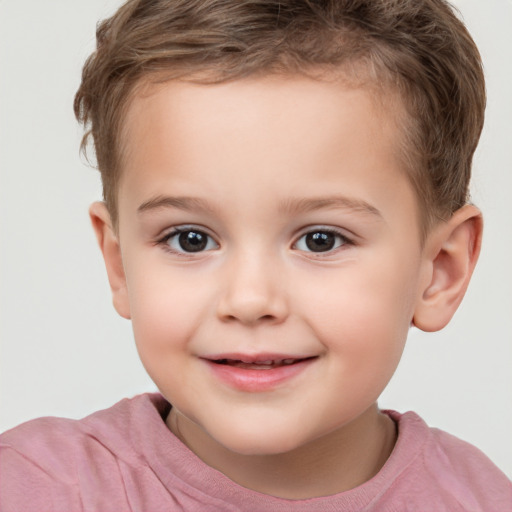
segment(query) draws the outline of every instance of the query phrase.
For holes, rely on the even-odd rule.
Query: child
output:
[[[480,211],[467,201],[472,156],[482,127],[485,93],[479,55],[466,30],[443,1],[333,1],[242,2],[238,0],[136,1],[130,1],[98,29],[98,50],[87,62],[74,107],[79,119],[91,128],[106,202],[92,204],[90,214],[105,261],[116,311],[132,321],[140,359],[163,395],[142,395],[78,421],[45,418],[19,426],[2,436],[1,510],[467,510],[502,511],[512,507],[512,484],[479,450],[441,431],[428,428],[416,414],[378,410],[377,399],[397,367],[410,325],[432,332],[447,325],[463,297],[479,253],[482,227]]]

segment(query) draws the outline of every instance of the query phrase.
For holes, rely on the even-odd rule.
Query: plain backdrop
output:
[[[26,420],[47,414],[78,418],[111,405],[124,397],[155,389],[138,359],[129,322],[118,317],[112,306],[105,271],[86,212],[90,202],[101,198],[98,172],[86,166],[77,153],[82,132],[73,118],[72,101],[80,79],[81,65],[94,46],[95,22],[113,13],[120,0],[0,0],[0,236],[1,330],[0,431]],[[398,370],[379,402],[383,408],[417,411],[430,425],[440,427],[478,446],[512,478],[512,30],[512,2],[508,0],[460,0],[455,2],[480,48],[485,65],[489,98],[486,125],[474,163],[473,201],[483,209],[485,220],[484,245],[479,265],[462,306],[447,329],[432,335],[413,330]]]

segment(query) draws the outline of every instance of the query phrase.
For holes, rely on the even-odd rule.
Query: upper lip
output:
[[[239,361],[246,363],[259,363],[272,361],[274,362],[288,360],[297,360],[308,359],[316,356],[317,355],[305,354],[306,355],[275,353],[266,352],[262,353],[256,353],[252,354],[240,353],[225,353],[203,356],[200,358],[212,361],[228,360]]]

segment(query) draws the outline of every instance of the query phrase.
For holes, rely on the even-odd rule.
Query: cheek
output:
[[[364,300],[352,293],[339,302],[337,308],[332,305],[321,308],[315,322],[317,337],[328,351],[331,374],[336,376],[332,388],[337,390],[340,410],[348,409],[356,414],[362,404],[369,405],[377,400],[395,372],[401,358],[406,341],[409,327],[404,315],[397,314],[397,310],[388,306],[394,302],[388,294],[378,294],[374,292],[373,295],[364,294]]]
[[[151,352],[171,352],[185,346],[199,324],[201,318],[205,313],[204,309],[208,303],[208,287],[196,279],[187,278],[187,273],[164,267],[160,265],[150,265],[145,268],[137,268],[134,273],[127,272],[127,279],[129,290],[130,308],[135,339],[141,355]]]
[[[209,304],[208,288],[200,280],[187,277],[187,273],[173,270],[167,267],[153,265],[139,269],[134,273],[127,272],[129,291],[132,323],[136,346],[141,361],[149,375],[166,398],[177,406],[182,405],[182,391],[186,389],[186,395],[189,399],[195,395],[201,397],[201,391],[190,377],[195,374],[190,369],[191,360],[190,354],[193,349],[193,339]]]
[[[315,280],[314,287],[304,288],[301,294],[309,293],[309,304],[315,304],[315,308],[308,311],[305,315],[311,327],[328,349],[340,355],[339,360],[352,368],[360,370],[373,365],[380,368],[387,373],[394,370],[400,358],[409,328],[412,316],[415,293],[415,281],[414,272],[408,271],[407,266],[394,263],[386,265],[386,257],[379,258],[381,264],[360,264],[345,268]]]

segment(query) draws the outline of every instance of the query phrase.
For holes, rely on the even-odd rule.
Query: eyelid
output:
[[[178,256],[187,258],[196,257],[220,248],[220,244],[217,240],[217,237],[207,228],[203,226],[191,224],[183,224],[169,227],[156,237],[154,244],[163,246],[166,251]],[[302,229],[294,239],[291,248],[317,258],[327,257],[336,253],[346,247],[356,245],[355,236],[345,234],[346,230],[336,227],[325,225],[310,225]],[[215,243],[216,247],[195,252],[179,251],[172,248],[167,242],[173,237],[188,231],[195,231],[203,233]],[[316,232],[320,232],[329,233],[341,238],[342,242],[339,246],[324,252],[307,251],[295,248],[300,239],[307,235]]]
[[[299,235],[296,236],[292,245],[292,249],[296,249],[297,244],[302,238],[311,233],[320,232],[329,233],[339,237],[342,239],[341,245],[330,250],[322,252],[308,251],[297,249],[298,250],[318,258],[327,257],[336,253],[340,250],[347,246],[352,246],[356,245],[354,237],[347,235],[345,230],[331,226],[319,225],[310,225],[300,231]]]
[[[220,245],[217,241],[215,236],[211,232],[210,230],[202,226],[190,224],[183,224],[168,228],[156,238],[155,245],[160,245],[168,252],[178,256],[187,258],[194,257],[208,253],[220,247]],[[213,249],[209,249],[195,252],[179,251],[172,248],[167,242],[172,238],[186,231],[192,231],[199,232],[205,235],[215,243],[216,247]]]

